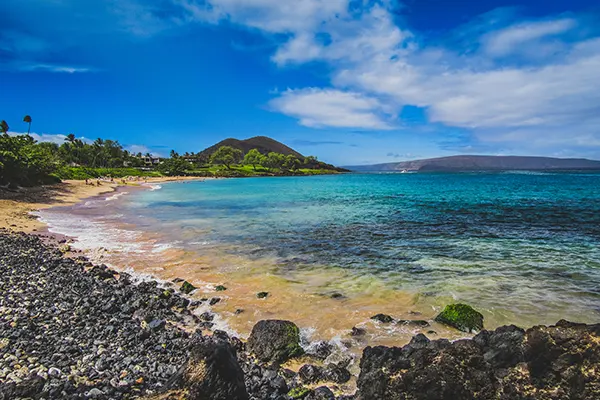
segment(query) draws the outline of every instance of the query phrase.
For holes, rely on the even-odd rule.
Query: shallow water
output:
[[[456,301],[468,302],[484,314],[486,327],[493,328],[510,322],[522,326],[554,323],[561,318],[588,323],[600,321],[600,173],[487,173],[417,174],[357,174],[309,177],[235,179],[163,184],[153,190],[137,191],[90,201],[77,206],[41,212],[53,231],[81,238],[77,246],[84,248],[105,247],[104,260],[164,279],[183,277],[201,287],[198,296],[215,295],[213,285],[224,284],[229,290],[217,294],[225,299],[214,308],[223,314],[227,327],[245,336],[255,321],[266,318],[290,318],[315,338],[347,338],[351,327],[357,325],[368,327],[367,343],[403,344],[419,329],[402,326],[385,326],[369,321],[370,316],[381,312],[405,319],[432,319],[445,304]],[[463,335],[433,323],[431,328],[440,336],[455,338]],[[259,291],[271,292],[268,298],[260,301],[254,294]],[[330,298],[335,292],[344,295],[339,299]],[[234,316],[237,308],[247,311]]]

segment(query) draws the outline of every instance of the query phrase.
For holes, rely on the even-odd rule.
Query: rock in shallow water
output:
[[[471,307],[465,304],[452,304],[446,306],[442,312],[435,318],[435,321],[447,325],[451,326],[468,333],[471,332],[480,332],[483,328],[483,322],[484,318],[482,314],[478,312]]]
[[[282,363],[292,358],[303,354],[304,350],[300,346],[300,340],[299,329],[293,322],[278,320],[264,320],[258,322],[253,328],[247,344],[249,348],[261,361],[270,362]]]
[[[190,283],[186,281],[184,281],[181,286],[180,289],[181,292],[185,294],[189,294],[195,290],[196,290],[196,287]]]
[[[366,333],[366,329],[357,327],[353,327],[351,331],[351,336],[355,337],[364,336]]]
[[[388,315],[384,314],[379,314],[372,316],[371,319],[374,320],[384,323],[390,323],[394,321],[394,318]]]

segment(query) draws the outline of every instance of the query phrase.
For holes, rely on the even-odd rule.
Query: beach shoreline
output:
[[[456,339],[466,335],[432,322],[436,310],[428,309],[423,315],[412,306],[412,294],[399,293],[370,302],[368,294],[348,297],[327,290],[314,292],[314,283],[344,279],[342,271],[311,274],[303,277],[310,285],[306,287],[284,276],[280,276],[269,269],[257,271],[257,264],[251,269],[237,267],[221,271],[214,259],[201,254],[187,254],[183,259],[178,249],[157,252],[152,247],[145,247],[141,252],[112,251],[103,244],[60,229],[53,229],[54,224],[46,220],[44,215],[31,215],[37,212],[53,208],[70,210],[74,206],[97,200],[108,208],[104,212],[110,213],[113,208],[112,202],[103,202],[120,193],[149,190],[161,183],[198,180],[203,181],[207,178],[187,177],[153,178],[126,185],[102,181],[101,186],[85,185],[84,181],[68,181],[58,186],[62,192],[55,196],[56,186],[40,188],[35,201],[21,202],[11,213],[19,213],[20,219],[9,224],[8,220],[0,227],[15,232],[31,233],[40,236],[44,242],[68,246],[67,256],[75,258],[83,255],[96,264],[104,264],[117,271],[129,273],[137,277],[168,283],[175,279],[185,279],[200,288],[192,297],[199,299],[214,296],[223,300],[211,307],[215,315],[215,329],[222,329],[241,337],[248,337],[253,326],[259,319],[272,318],[292,320],[302,328],[304,339],[309,341],[334,340],[339,347],[351,346],[347,354],[353,358],[353,371],[357,371],[357,361],[365,345],[385,345],[406,344],[414,334],[430,331],[441,337]],[[406,324],[381,324],[370,317],[383,313],[390,314],[401,320],[424,319],[431,321],[425,326]],[[352,337],[354,328],[368,330],[367,337]],[[227,288],[227,292],[215,292],[215,287],[223,283]],[[0,209],[5,203],[17,204],[18,200],[0,200]],[[103,223],[102,236],[106,234],[111,224]],[[136,239],[136,243],[156,241],[156,234],[149,240]],[[329,310],[314,320],[316,310]],[[268,299],[258,298],[257,293],[268,292]],[[238,265],[241,260],[229,258],[229,264]],[[81,224],[92,226],[82,216]]]
[[[114,192],[120,188],[143,188],[149,185],[167,182],[205,180],[211,178],[187,177],[176,177],[150,177],[142,180],[130,181],[125,180],[125,184],[121,183],[121,179],[113,180],[98,180],[101,185],[89,184],[82,180],[66,180],[60,183],[28,188],[21,188],[15,191],[11,190],[0,189],[0,227],[11,231],[28,233],[43,232],[47,229],[47,225],[32,213],[45,209],[62,206],[73,206],[89,198],[106,195]],[[96,183],[96,180],[90,180],[90,183]]]
[[[431,340],[419,333],[404,347],[366,347],[363,351],[355,385],[343,354],[335,356],[330,343],[324,342],[312,348],[301,345],[297,327],[292,321],[262,320],[256,324],[247,342],[221,331],[201,332],[201,327],[212,319],[213,312],[198,313],[198,302],[185,297],[185,284],[161,284],[155,281],[137,281],[133,276],[90,263],[85,257],[68,258],[54,245],[44,244],[38,236],[0,231],[0,285],[6,297],[1,301],[0,336],[0,399],[38,398],[55,399],[111,398],[247,400],[251,399],[359,400],[408,398],[457,399],[527,398],[560,400],[598,398],[600,377],[595,366],[600,358],[600,324],[590,325],[560,321],[553,326],[538,326],[525,330],[513,325],[491,331],[483,330],[472,339],[451,342],[445,339]]]

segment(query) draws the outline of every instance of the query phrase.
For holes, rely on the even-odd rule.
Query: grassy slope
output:
[[[154,177],[159,177],[163,175],[156,171],[147,171],[134,168],[98,168],[76,167],[63,167],[54,174],[59,178],[64,180],[71,179],[80,180],[97,178],[107,176],[118,178],[129,176]]]

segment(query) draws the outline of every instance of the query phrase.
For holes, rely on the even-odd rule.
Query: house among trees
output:
[[[162,162],[162,158],[153,156],[148,154],[147,155],[143,157],[144,164],[149,167],[158,165],[159,164]]]

